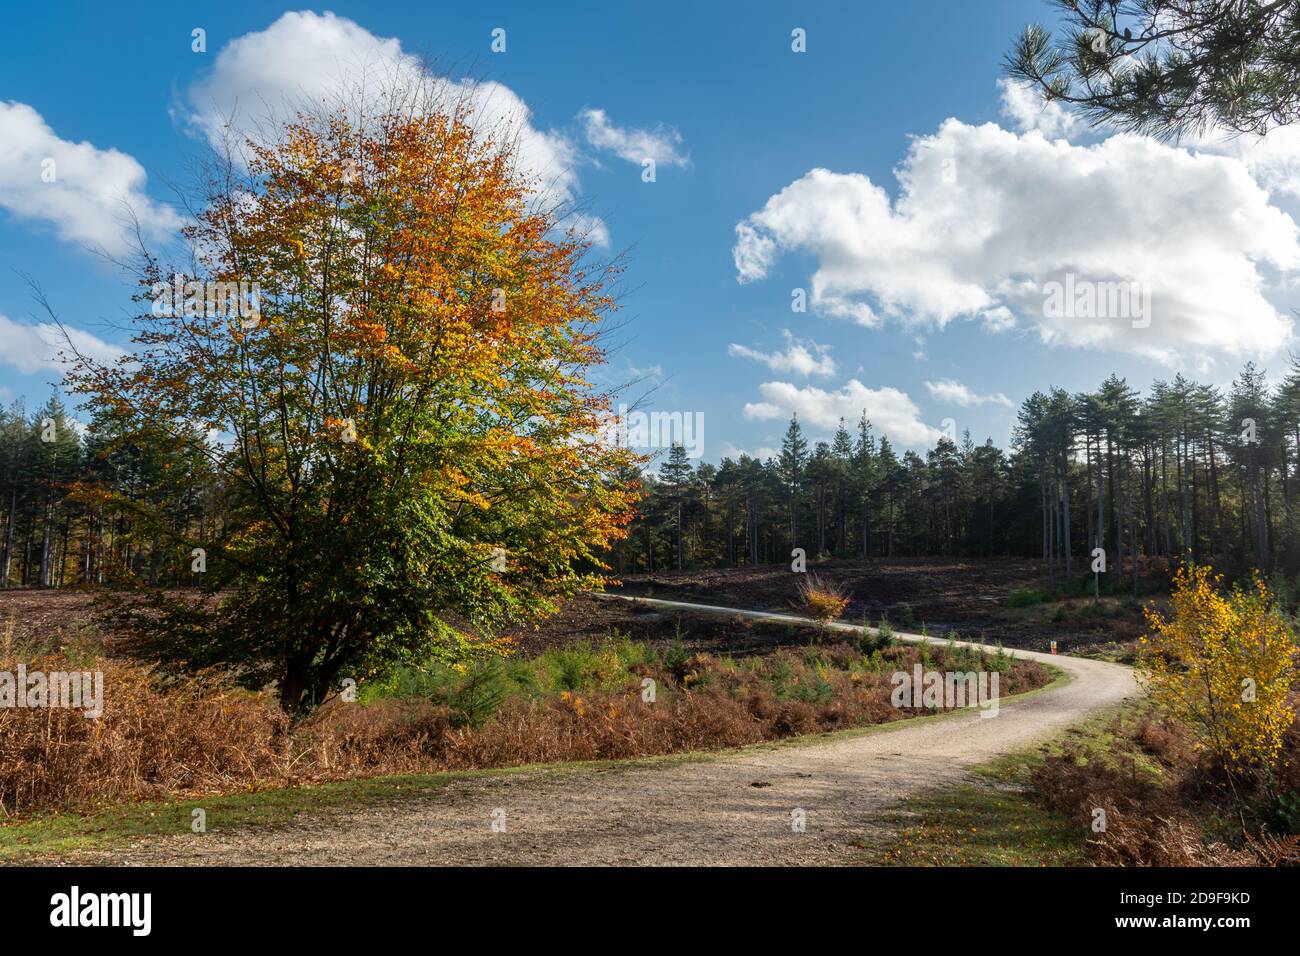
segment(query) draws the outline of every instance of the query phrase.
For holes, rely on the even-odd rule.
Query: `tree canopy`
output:
[[[113,366],[79,356],[69,380],[121,446],[205,461],[207,466],[150,478],[175,483],[169,501],[215,482],[226,500],[219,525],[178,524],[146,494],[128,494],[119,485],[87,480],[78,492],[85,502],[124,509],[197,569],[213,599],[199,604],[169,595],[124,567],[150,600],[124,603],[117,618],[145,654],[191,666],[235,665],[249,684],[277,683],[285,710],[302,714],[348,677],[358,679],[411,657],[461,657],[484,649],[458,622],[481,634],[554,610],[556,598],[599,584],[600,554],[623,532],[636,492],[614,480],[632,458],[600,437],[610,400],[590,383],[590,370],[604,360],[597,336],[614,305],[608,286],[617,268],[587,266],[588,245],[537,202],[533,186],[514,170],[512,143],[497,139],[462,102],[359,118],[347,111],[300,115],[213,170],[186,236],[195,256],[191,270],[166,268],[145,254],[134,350]]]

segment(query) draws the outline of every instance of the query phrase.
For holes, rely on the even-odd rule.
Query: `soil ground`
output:
[[[1014,608],[1006,603],[1015,590],[1048,590],[1037,562],[1006,558],[972,559],[915,558],[860,562],[838,561],[818,563],[808,570],[841,587],[852,599],[843,619],[854,624],[887,616],[896,629],[920,630],[923,624],[932,635],[945,636],[952,629],[962,639],[1046,652],[1055,639],[1060,652],[1087,653],[1108,649],[1107,656],[1125,659],[1126,649],[1142,632],[1144,623],[1136,601],[1105,597],[1097,607],[1087,596]],[[692,651],[744,654],[760,652],[785,643],[807,643],[808,634],[796,626],[735,619],[715,621],[703,629],[674,612],[579,596],[565,605],[560,613],[535,627],[509,632],[524,653],[576,642],[602,639],[616,631],[660,646],[679,639]],[[747,568],[674,572],[628,576],[610,592],[753,609],[792,612],[798,579],[785,564]],[[94,595],[84,590],[0,590],[0,635],[12,621],[16,638],[60,645],[82,632],[95,633],[91,620]],[[1087,582],[1077,574],[1076,589]]]
[[[932,635],[942,636],[954,630],[961,639],[1047,652],[1053,639],[1061,653],[1094,650],[1110,645],[1130,643],[1142,634],[1144,622],[1137,602],[1125,597],[1104,597],[1097,606],[1085,593],[1088,577],[1080,570],[1068,584],[1076,598],[1013,608],[1007,603],[1014,591],[1053,591],[1067,582],[1046,580],[1037,561],[1006,558],[905,558],[869,561],[830,561],[809,565],[808,571],[837,586],[852,599],[842,619],[854,623],[887,617],[896,629],[918,630],[924,625]],[[627,576],[615,593],[787,612],[794,609],[799,578],[786,564],[748,568],[702,570]],[[1143,584],[1159,576],[1159,568],[1143,568]]]

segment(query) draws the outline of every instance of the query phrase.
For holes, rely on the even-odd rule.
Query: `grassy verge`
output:
[[[540,765],[449,773],[391,776],[182,800],[153,801],[109,807],[87,814],[70,813],[44,814],[0,827],[0,864],[22,863],[23,858],[119,847],[141,838],[173,836],[191,832],[192,810],[203,809],[206,814],[206,832],[213,833],[249,827],[269,827],[290,824],[301,815],[336,809],[352,809],[393,804],[433,794],[455,781],[530,773],[560,773],[571,770],[658,763],[692,757],[685,754],[621,761],[595,761],[584,764]]]
[[[11,863],[32,855],[112,848],[146,836],[164,836],[190,832],[193,809],[201,808],[206,812],[208,833],[248,826],[269,826],[292,822],[299,814],[343,806],[367,806],[437,790],[455,775],[443,774],[339,782],[310,787],[270,790],[189,800],[148,802],[111,807],[89,814],[63,813],[51,814],[0,827],[0,862]]]
[[[882,847],[868,848],[868,864],[894,866],[1015,866],[1026,867],[1088,865],[1082,851],[1089,832],[1058,814],[1048,811],[1031,799],[1027,787],[1030,776],[1049,754],[1060,754],[1068,742],[1085,743],[1102,751],[1108,747],[1116,708],[1098,714],[1044,745],[1007,755],[973,769],[981,781],[917,795],[904,801],[898,811],[885,821],[898,827],[898,836]]]
[[[33,858],[122,847],[140,838],[177,836],[190,832],[194,809],[206,811],[206,833],[290,825],[300,816],[338,809],[346,810],[398,804],[435,794],[450,784],[469,780],[522,775],[535,776],[671,765],[712,759],[729,752],[786,745],[807,738],[794,738],[720,752],[688,752],[606,761],[534,765],[428,774],[389,776],[180,800],[152,801],[108,807],[86,814],[67,812],[40,815],[0,826],[0,865],[22,865]],[[939,718],[919,717],[887,725],[892,727]],[[884,727],[866,727],[855,732],[867,733]],[[835,737],[855,730],[818,736]]]
[[[444,773],[377,777],[300,787],[262,790],[234,795],[123,804],[87,814],[69,813],[45,814],[0,826],[0,864],[22,864],[24,860],[82,851],[107,850],[144,838],[171,836],[190,832],[193,809],[204,809],[208,834],[248,827],[274,827],[293,823],[300,815],[330,810],[393,804],[430,795],[457,781],[523,774],[556,774],[677,764],[714,759],[729,754],[807,744],[811,739],[828,740],[870,735],[900,729],[922,721],[950,720],[963,711],[946,712],[807,736],[794,737],[717,751],[695,751],[621,760],[531,765],[509,768]],[[1064,671],[1051,667],[1052,679],[1048,685],[1002,700],[1003,707],[1064,685],[1070,678]]]

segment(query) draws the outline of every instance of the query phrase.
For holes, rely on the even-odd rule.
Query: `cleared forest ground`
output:
[[[1132,642],[1142,633],[1143,623],[1138,602],[1127,596],[1106,597],[1096,606],[1084,592],[1088,576],[1079,570],[1070,581],[1047,579],[1037,561],[1005,558],[903,558],[886,560],[821,562],[808,569],[852,596],[843,620],[859,624],[865,616],[874,624],[885,615],[896,628],[918,631],[923,624],[932,635],[942,636],[954,629],[962,639],[1001,643],[1008,647],[1045,651],[1055,639],[1061,652],[1095,650],[1110,644]],[[731,569],[713,569],[625,576],[618,593],[784,612],[793,610],[798,576],[783,564]],[[1143,584],[1160,574],[1161,568],[1143,568]],[[1054,589],[1068,590],[1072,597],[1055,601]],[[1030,603],[1018,604],[1017,597],[1029,596]]]
[[[932,635],[943,636],[954,629],[962,639],[1002,643],[1005,647],[1045,651],[1055,639],[1061,652],[1088,652],[1133,642],[1143,631],[1140,603],[1127,596],[1107,597],[1097,606],[1082,592],[1087,576],[1077,573],[1069,583],[1077,596],[1062,600],[1038,600],[1016,607],[1016,594],[1049,598],[1053,582],[1044,577],[1037,561],[1002,558],[902,558],[864,562],[836,561],[813,564],[808,570],[843,588],[853,598],[842,620],[860,624],[865,616],[874,625],[885,615],[896,628],[918,631],[924,624]],[[786,626],[739,620],[696,633],[670,612],[578,597],[566,603],[560,613],[535,627],[509,631],[523,653],[606,637],[616,630],[657,645],[680,640],[692,650],[713,653],[752,653],[807,639]],[[713,569],[625,576],[610,592],[782,612],[794,611],[796,576],[785,564],[729,569]],[[59,642],[84,631],[92,632],[93,592],[78,590],[0,590],[0,628],[13,622],[17,638]],[[1159,576],[1161,568],[1144,569],[1144,582]]]

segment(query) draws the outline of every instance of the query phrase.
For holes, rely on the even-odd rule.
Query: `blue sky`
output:
[[[1178,148],[1088,131],[1058,111],[1037,111],[999,81],[1001,59],[1018,29],[1053,16],[1044,0],[912,3],[449,4],[424,1],[311,7],[288,19],[266,4],[24,5],[8,10],[0,54],[0,274],[0,398],[43,402],[59,373],[48,363],[24,272],[41,284],[65,323],[110,346],[121,342],[132,288],[125,275],[85,249],[88,236],[104,245],[109,196],[128,195],[162,241],[174,225],[169,182],[188,183],[190,163],[206,150],[202,116],[225,91],[265,81],[268,60],[300,58],[299,76],[323,68],[329,56],[310,47],[324,35],[432,58],[451,72],[502,84],[526,105],[529,128],[564,159],[565,186],[603,225],[611,250],[629,252],[622,332],[610,379],[644,374],[656,409],[704,413],[704,458],[776,448],[791,410],[799,410],[813,438],[827,437],[837,416],[866,406],[897,444],[924,449],[946,420],[1005,446],[1018,401],[1039,388],[1092,389],[1113,370],[1140,387],[1180,371],[1225,385],[1247,357],[1283,372],[1300,272],[1300,144],[1288,129],[1257,143],[1207,141]],[[1150,323],[1042,315],[1042,289],[1069,271],[1082,279],[1138,281],[1153,289]],[[59,183],[40,184],[40,158],[68,155]],[[661,156],[654,183],[643,182],[637,149]],[[794,288],[808,291],[808,311],[791,311]],[[491,53],[492,29],[506,30],[506,52]],[[793,28],[806,30],[807,52],[791,51]],[[206,53],[190,50],[195,27],[206,30]]]

